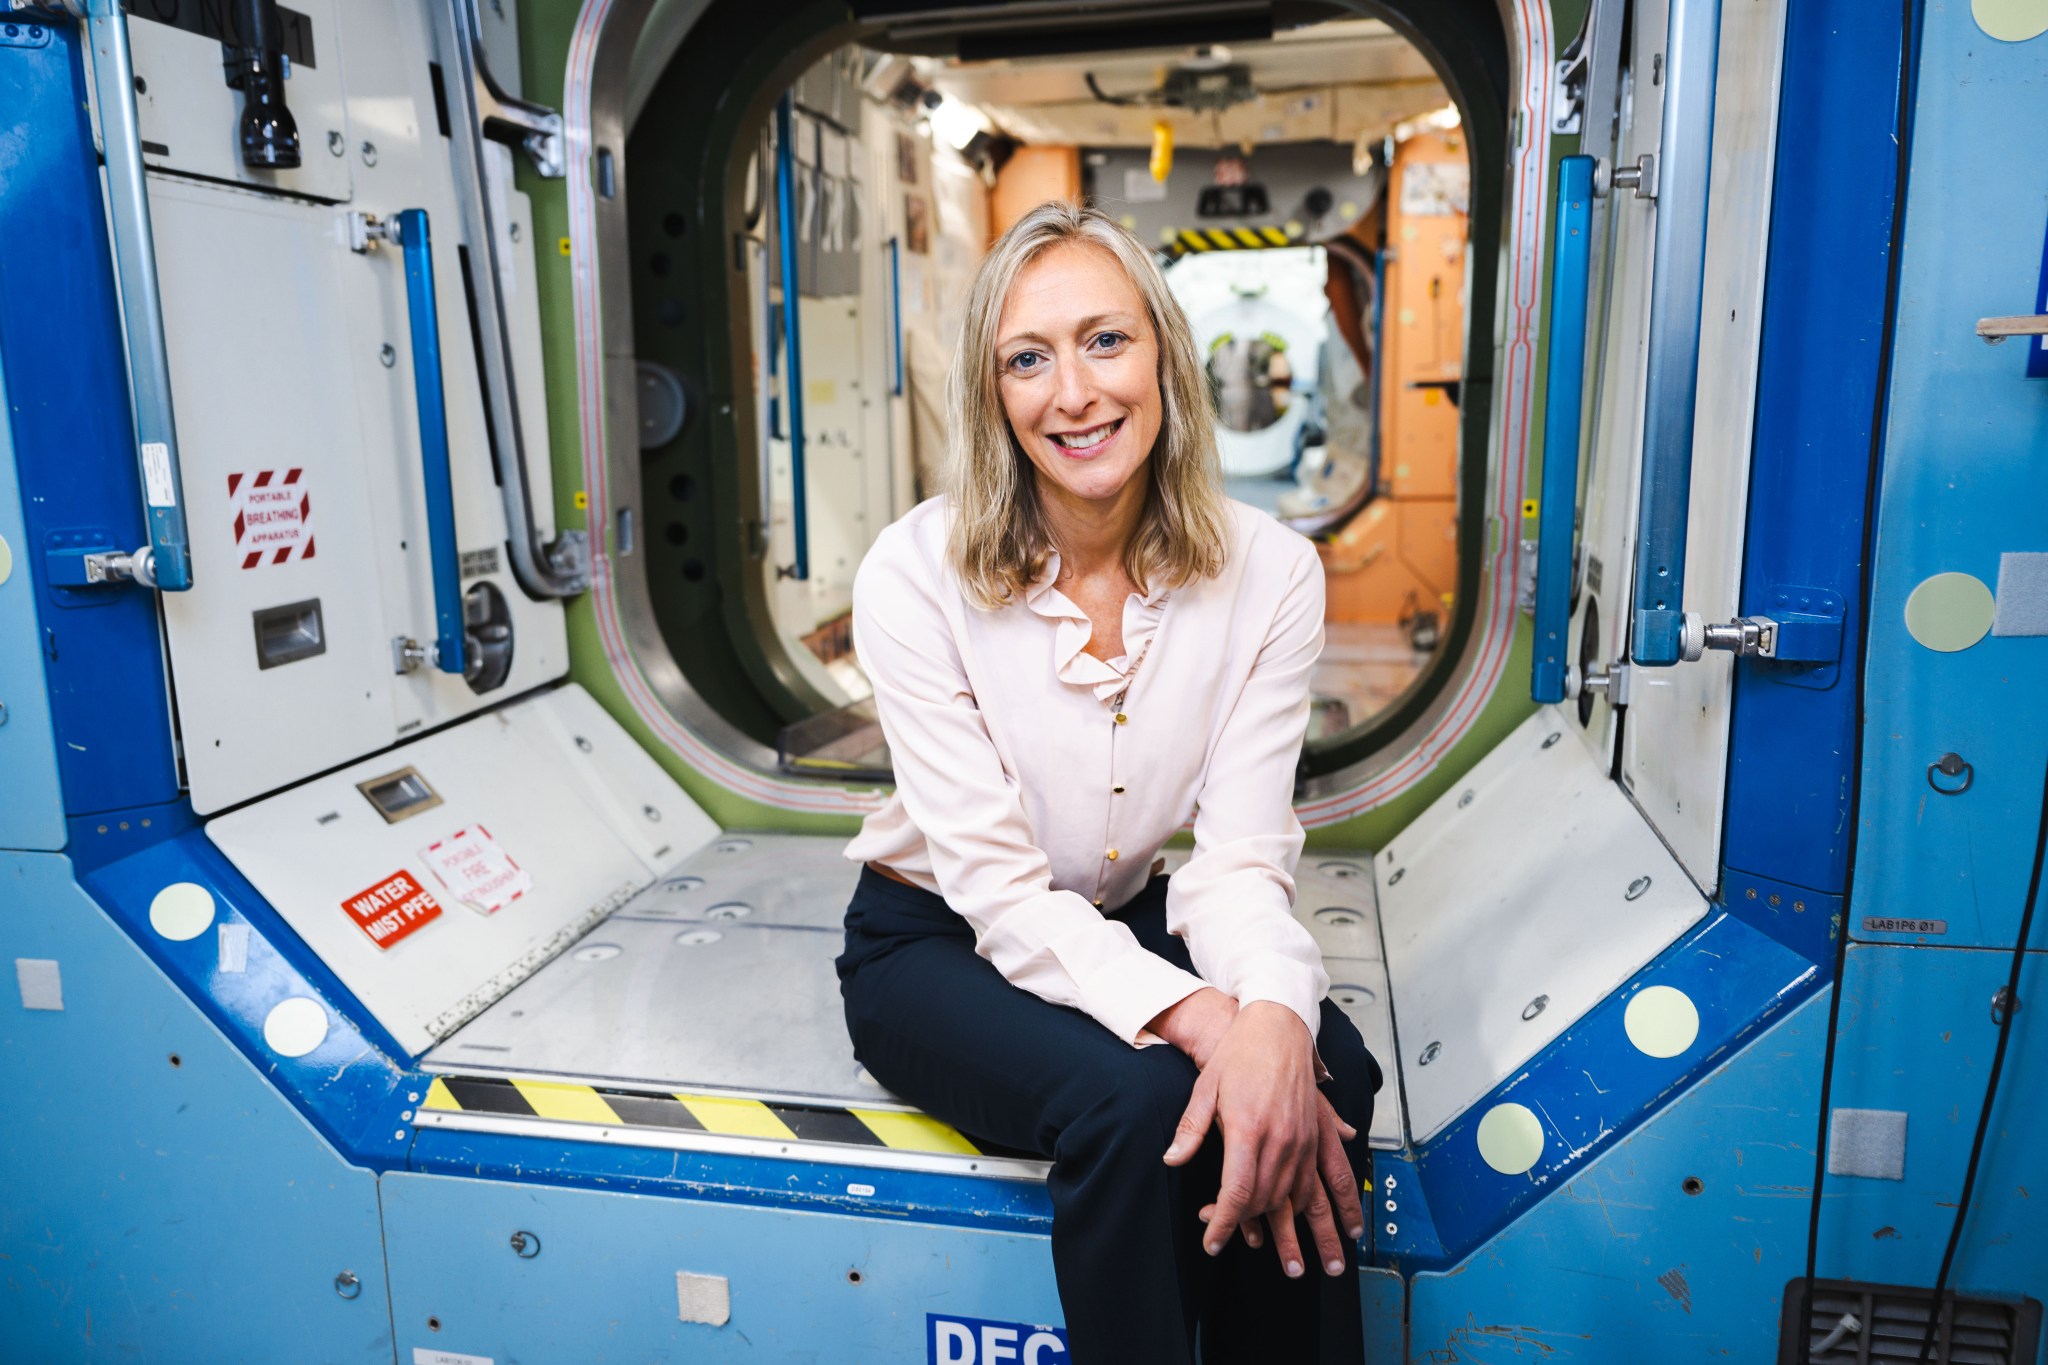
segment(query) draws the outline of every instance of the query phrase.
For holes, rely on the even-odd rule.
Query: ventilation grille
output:
[[[1891,1362],[1919,1362],[1933,1303],[1930,1289],[1823,1280],[1814,1282],[1811,1310],[1805,1313],[1804,1281],[1794,1280],[1787,1286],[1781,1323],[1780,1365],[1797,1365],[1800,1334],[1805,1332],[1812,1365],[1887,1365]],[[2033,1299],[2011,1301],[1950,1295],[1925,1358],[1927,1365],[2035,1365],[2043,1306]],[[1855,1330],[1839,1330],[1845,1318],[1853,1318]]]

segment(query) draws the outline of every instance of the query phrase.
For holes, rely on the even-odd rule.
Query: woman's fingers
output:
[[[1167,1165],[1181,1165],[1192,1159],[1200,1149],[1215,1118],[1217,1094],[1217,1079],[1205,1070],[1198,1078],[1189,1103],[1176,1128],[1175,1134],[1164,1156]]]
[[[1256,1250],[1263,1244],[1264,1236],[1260,1220],[1253,1218],[1240,1222],[1237,1230],[1248,1246]],[[1205,1223],[1212,1221],[1217,1206],[1211,1203],[1198,1210],[1198,1218]]]
[[[1261,1211],[1253,1202],[1254,1185],[1253,1154],[1247,1151],[1245,1144],[1226,1141],[1222,1177],[1214,1212],[1204,1236],[1204,1249],[1212,1256],[1219,1254],[1227,1243],[1229,1230]]]
[[[1327,1188],[1335,1217],[1349,1239],[1355,1243],[1364,1235],[1364,1218],[1359,1187],[1341,1142],[1333,1134],[1342,1135],[1345,1141],[1356,1137],[1356,1130],[1339,1118],[1327,1099],[1319,1094],[1318,1101],[1322,1118],[1318,1160],[1322,1184]]]
[[[1267,1214],[1266,1221],[1272,1233],[1276,1251],[1287,1276],[1299,1278],[1304,1272],[1304,1264],[1296,1231],[1294,1210],[1291,1203],[1285,1202]]]
[[[1348,1268],[1348,1258],[1338,1231],[1331,1203],[1324,1193],[1321,1182],[1317,1180],[1315,1192],[1303,1212],[1309,1227],[1312,1241],[1326,1273],[1333,1277],[1342,1275]]]

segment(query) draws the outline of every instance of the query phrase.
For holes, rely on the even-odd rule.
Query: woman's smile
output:
[[[1081,431],[1052,433],[1052,440],[1068,455],[1080,458],[1091,458],[1103,453],[1105,445],[1116,436],[1123,426],[1125,419],[1119,418]]]

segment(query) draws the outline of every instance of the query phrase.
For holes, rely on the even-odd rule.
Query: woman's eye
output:
[[[1112,352],[1120,349],[1130,340],[1126,334],[1112,331],[1098,334],[1091,342],[1095,349],[1101,352]]]
[[[1042,367],[1042,359],[1037,353],[1027,351],[1018,353],[1009,359],[1005,368],[1011,373],[1019,375],[1033,374]]]

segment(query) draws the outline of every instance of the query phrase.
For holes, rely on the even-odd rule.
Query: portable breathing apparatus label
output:
[[[310,496],[302,467],[282,470],[258,470],[252,474],[230,473],[227,480],[232,513],[235,544],[243,570],[314,558],[317,549],[310,525]]]
[[[532,888],[532,875],[520,866],[481,824],[467,827],[421,851],[421,857],[453,897],[482,915],[493,915]]]
[[[406,871],[400,870],[366,890],[342,902],[342,907],[379,948],[386,950],[440,916],[442,907]]]
[[[928,1365],[1068,1365],[1070,1358],[1064,1329],[1027,1324],[927,1314]]]

